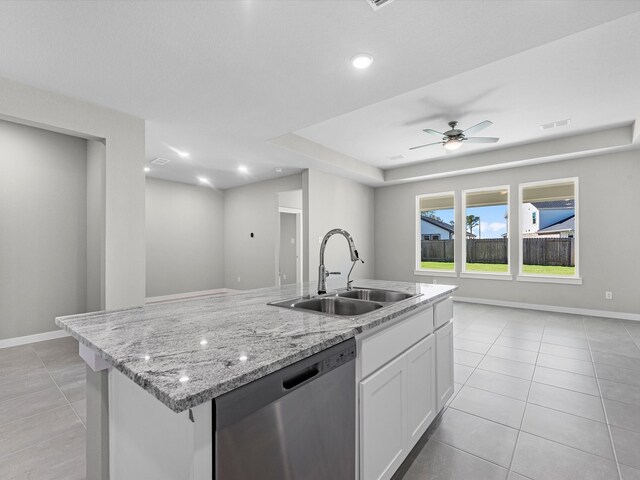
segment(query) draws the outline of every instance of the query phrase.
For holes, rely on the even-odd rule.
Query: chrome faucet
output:
[[[324,263],[324,255],[327,242],[329,238],[335,234],[341,234],[346,238],[349,247],[351,260],[353,263],[347,277],[347,290],[350,290],[352,281],[349,278],[355,265],[359,261],[363,263],[365,262],[360,258],[355,246],[353,239],[349,233],[342,229],[331,229],[324,237],[321,242],[319,262],[320,261],[318,276],[318,294],[326,294],[326,278],[330,275],[340,274],[342,272],[327,272]]]

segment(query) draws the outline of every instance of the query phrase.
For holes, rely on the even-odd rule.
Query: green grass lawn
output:
[[[424,269],[430,270],[453,271],[454,269],[454,262],[437,262],[431,261],[429,262],[421,262],[421,268]]]
[[[575,276],[575,267],[550,266],[534,265],[523,265],[523,274],[546,275],[550,275]],[[508,265],[503,264],[466,263],[466,272],[508,273]],[[432,262],[421,262],[421,269],[427,270],[448,271],[454,271],[454,262]]]
[[[531,265],[523,265],[523,273],[527,274],[544,275],[552,275],[575,276],[575,267],[555,266]]]
[[[467,263],[466,267],[466,271],[477,272],[507,272],[509,267],[505,264],[497,264]],[[421,262],[421,268],[427,270],[450,271],[454,270],[454,262]]]
[[[466,263],[466,272],[476,272],[499,273],[508,273],[508,264],[494,264],[472,263]]]

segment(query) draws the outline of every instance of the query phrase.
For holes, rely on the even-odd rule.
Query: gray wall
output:
[[[87,268],[87,311],[95,311],[104,310],[105,306],[104,276],[105,268],[105,246],[104,242],[105,234],[105,172],[106,148],[104,143],[96,140],[87,140]]]
[[[222,193],[209,187],[199,186],[148,178],[146,184],[146,295],[149,297],[222,288],[224,284],[224,236],[223,232],[224,216],[224,199]]]
[[[278,192],[300,189],[302,185],[301,174],[289,176],[225,190],[224,236],[225,240],[224,254],[225,258],[225,287],[235,289],[247,289],[274,286],[276,282],[275,250],[280,247],[276,240],[279,230]],[[254,237],[249,236],[254,232]]]
[[[375,261],[374,254],[374,189],[351,180],[315,170],[306,170],[304,174],[305,191],[303,195],[304,211],[304,220],[305,262],[308,266],[308,278],[312,281],[317,281],[317,271],[319,263],[320,239],[332,228],[341,228],[346,230],[352,235],[360,256],[366,262],[356,264],[351,278],[373,278]],[[347,274],[352,265],[346,240],[338,234],[329,240],[325,253],[325,264],[330,271],[341,271],[341,275],[328,277],[327,288],[332,289],[346,286]]]
[[[0,340],[56,330],[54,316],[85,312],[87,300],[87,170],[86,163],[87,147],[86,140],[0,120],[0,230]]]
[[[477,279],[434,277],[438,282],[460,285],[457,296],[610,311],[640,313],[640,304],[636,279],[640,270],[640,256],[637,252],[640,239],[640,223],[635,218],[640,201],[640,154],[636,151],[619,153],[476,174],[377,188],[375,194],[375,240],[376,278],[395,280],[431,282],[432,277],[414,276],[415,254],[415,195],[455,190],[458,207],[461,189],[511,184],[509,232],[518,230],[518,183],[579,176],[579,263],[583,285],[571,285]],[[514,238],[510,243],[512,273],[517,273],[518,257],[518,243]],[[605,290],[613,291],[613,300],[604,300]],[[462,212],[458,212],[456,224],[460,224]],[[460,246],[456,245],[456,257],[460,258]]]
[[[280,212],[280,249],[279,262],[281,278],[281,284],[293,284],[297,282],[296,265],[297,246],[295,242],[296,238],[296,214]]]

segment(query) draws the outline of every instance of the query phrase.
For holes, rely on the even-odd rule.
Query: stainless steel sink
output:
[[[275,302],[268,304],[298,310],[306,310],[325,314],[341,316],[355,316],[364,314],[382,308],[382,304],[376,302],[336,297],[338,296],[325,296],[308,299],[303,299],[287,300],[280,302]]]
[[[326,294],[315,297],[308,296],[268,303],[268,305],[278,306],[295,310],[304,310],[327,315],[342,316],[356,316],[371,312],[420,295],[391,290],[360,288],[356,287],[352,290]]]
[[[417,295],[398,291],[379,289],[374,289],[356,288],[352,290],[338,293],[338,297],[349,298],[379,302],[390,303],[405,300],[413,297]]]

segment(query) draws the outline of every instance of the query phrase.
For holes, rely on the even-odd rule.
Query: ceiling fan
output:
[[[488,127],[493,124],[493,122],[486,120],[465,130],[461,130],[456,128],[458,121],[450,121],[448,124],[451,129],[443,133],[430,129],[423,129],[424,132],[443,137],[441,141],[412,147],[408,150],[413,150],[437,144],[443,145],[445,149],[452,151],[457,149],[461,146],[463,142],[478,143],[495,143],[499,141],[499,138],[493,137],[469,137],[468,135],[478,132]]]

